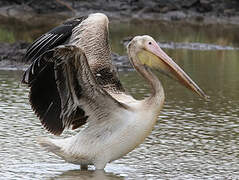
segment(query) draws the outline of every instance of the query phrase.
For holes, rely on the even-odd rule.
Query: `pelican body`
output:
[[[108,18],[102,13],[91,14],[87,17],[78,18],[67,22],[59,26],[38,38],[28,49],[24,58],[32,62],[31,66],[25,72],[22,81],[30,86],[30,102],[34,111],[41,121],[42,125],[50,132],[56,135],[60,135],[65,128],[80,129],[79,133],[74,136],[63,139],[52,139],[45,137],[38,138],[39,143],[47,150],[56,154],[68,162],[79,164],[83,167],[90,165],[94,165],[97,169],[104,169],[106,164],[123,156],[134,149],[145,140],[145,139],[151,132],[158,118],[161,109],[162,109],[165,97],[163,88],[160,82],[150,69],[160,69],[167,73],[170,73],[172,77],[201,96],[206,97],[204,93],[176,63],[165,53],[161,49],[153,38],[147,35],[141,36],[137,36],[127,45],[127,50],[130,61],[138,73],[148,82],[151,87],[151,95],[143,100],[137,100],[125,92],[123,87],[118,78],[117,72],[111,61],[111,54],[108,37]]]

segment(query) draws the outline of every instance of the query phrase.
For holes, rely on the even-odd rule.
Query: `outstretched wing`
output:
[[[25,55],[23,58],[25,62],[33,62],[31,65],[24,74],[23,77],[22,82],[28,84],[30,84],[35,78],[35,76],[46,66],[43,64],[41,64],[41,55],[48,50],[52,49],[53,48],[66,43],[69,39],[72,33],[72,29],[82,22],[85,18],[86,17],[82,17],[67,21],[46,33],[41,36],[33,42],[27,50]]]
[[[55,47],[69,42],[69,38],[71,42],[76,40],[78,45],[84,44],[83,41],[87,42],[89,34],[88,30],[92,28],[91,25],[94,24],[94,29],[98,32],[98,18],[93,20],[88,18],[82,17],[67,22],[55,28],[42,36],[35,41],[33,43],[28,49],[24,57],[26,61],[33,61],[30,66],[25,72],[23,76],[22,82],[26,84],[30,87],[30,91],[29,98],[32,108],[43,124],[51,133],[58,135],[62,133],[66,125],[61,121],[62,109],[61,105],[63,100],[62,94],[59,93],[56,81],[55,67],[55,63],[51,62],[45,59],[50,59]],[[112,89],[117,92],[124,90],[117,76],[117,72],[113,69],[112,62],[101,58],[96,60],[103,60],[98,63],[101,67],[97,68],[93,63],[91,69],[92,70],[93,65],[95,70],[93,75],[100,87],[104,87],[104,89],[110,90]],[[79,115],[76,121],[71,120],[71,124],[74,129],[80,126],[86,122],[87,118],[84,111],[79,109],[74,111],[74,112]],[[108,42],[108,30],[107,27],[104,36],[97,37],[103,41],[101,44],[107,43],[107,48],[109,49],[107,42]],[[104,54],[110,61],[110,51]],[[74,37],[72,34],[73,30],[76,33]],[[79,34],[83,38],[79,40]],[[89,51],[93,54],[97,52]],[[96,44],[99,50],[98,44]],[[75,116],[71,117],[75,119]],[[103,47],[99,49],[105,48]]]
[[[100,121],[109,119],[110,115],[116,110],[120,108],[126,109],[127,106],[117,101],[102,88],[99,86],[92,73],[85,55],[78,47],[70,45],[65,46],[60,46],[51,51],[47,52],[42,58],[48,63],[53,64],[54,68],[57,87],[61,101],[61,108],[60,119],[62,123],[63,128],[68,127],[72,125],[81,125],[85,123],[88,116],[91,121]],[[44,126],[48,127],[48,122],[44,120]]]
[[[67,43],[72,33],[72,29],[79,24],[80,24],[85,17],[80,17],[66,22],[43,35],[34,41],[28,49],[24,57],[25,61],[31,61],[32,63],[28,69],[24,73],[22,80],[23,83],[27,84],[30,88],[29,100],[33,110],[40,119],[42,123],[47,129],[47,130],[56,135],[61,134],[64,129],[64,125],[60,121],[61,106],[61,102],[59,94],[57,89],[54,72],[54,63],[48,63],[42,59],[44,53],[49,50],[53,49],[59,45]],[[76,129],[76,124],[72,127]],[[45,125],[47,121],[47,126]]]

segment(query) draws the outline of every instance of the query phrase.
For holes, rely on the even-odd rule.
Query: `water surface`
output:
[[[164,49],[168,54],[191,76],[210,97],[210,101],[204,101],[194,94],[177,83],[160,74],[156,74],[163,83],[166,95],[166,101],[157,123],[151,135],[136,149],[122,158],[107,165],[105,171],[95,171],[92,166],[90,171],[81,171],[79,166],[67,163],[56,156],[43,150],[36,142],[37,136],[52,136],[42,128],[39,121],[32,111],[28,102],[28,88],[19,84],[22,71],[0,71],[0,179],[100,179],[239,179],[239,173],[239,105],[239,60],[239,51],[233,50],[224,50],[202,51],[182,49]],[[232,38],[237,36],[232,28],[230,35],[226,34],[218,37],[221,41],[207,33],[209,29],[191,30],[182,31],[177,32],[174,27],[166,32],[163,31],[163,24],[159,30],[158,39],[165,39],[165,41],[183,42],[187,41],[194,42],[204,42],[221,45],[238,46],[237,42]],[[136,72],[120,72],[120,78],[124,86],[134,97],[139,99],[147,96],[150,92],[146,83]],[[136,24],[134,29],[129,25],[119,26],[119,30],[112,30],[113,38],[111,43],[120,44],[117,38],[131,36],[137,33],[150,34],[149,26],[145,26],[140,30]],[[119,53],[123,53],[123,45],[116,46],[112,48]],[[66,131],[62,137],[69,136],[77,132]],[[196,34],[201,32],[197,39],[192,34]],[[156,33],[158,29],[151,29]]]

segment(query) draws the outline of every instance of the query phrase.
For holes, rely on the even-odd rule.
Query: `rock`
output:
[[[185,8],[189,8],[195,5],[196,5],[196,2],[197,4],[199,0],[181,0],[180,3],[181,3],[181,7]]]
[[[36,15],[35,11],[30,7],[29,6],[13,5],[8,5],[10,6],[5,6],[0,8],[0,16],[7,17],[9,17],[21,20],[22,19],[27,20],[31,18]]]
[[[223,12],[225,15],[229,15],[229,16],[234,14],[235,10],[234,12],[234,9],[224,9]]]
[[[199,4],[198,8],[197,8],[199,12],[207,12],[212,11],[213,7],[212,8],[211,0],[200,0],[199,3]]]
[[[171,11],[166,14],[172,19],[170,20],[177,21],[183,19],[187,18],[186,17],[186,14],[184,12],[180,11],[173,11],[171,12]]]
[[[18,62],[23,62],[22,59],[22,58],[24,55],[28,46],[29,46],[29,43],[24,42],[20,41],[19,42],[13,43],[12,44],[6,43],[0,43],[0,61],[8,60]]]

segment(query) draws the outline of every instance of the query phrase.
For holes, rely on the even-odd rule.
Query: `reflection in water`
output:
[[[66,171],[59,175],[51,179],[62,180],[71,180],[80,179],[99,180],[121,180],[119,179],[123,180],[125,178],[116,175],[112,173],[107,173],[103,170],[96,170],[98,171],[90,170],[86,171],[74,170],[68,170],[70,171]]]

